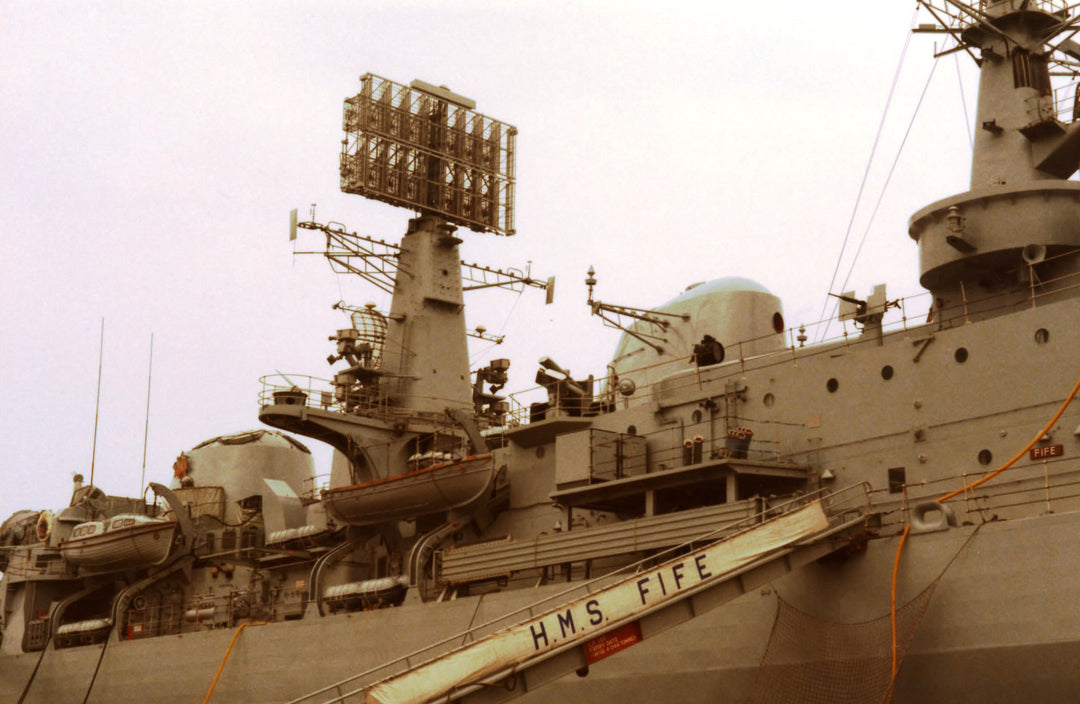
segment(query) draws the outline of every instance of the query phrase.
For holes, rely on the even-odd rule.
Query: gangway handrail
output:
[[[723,573],[720,583],[725,583],[739,579],[763,566],[789,556],[799,548],[811,543],[816,544],[865,521],[865,514],[845,513],[842,521],[801,541],[797,541],[789,546],[766,554],[737,569]],[[472,692],[489,688],[495,683],[519,673],[520,669],[515,667],[502,670],[482,679],[455,689],[445,696],[441,696],[438,700],[447,702],[460,700]],[[657,612],[672,606],[672,602],[662,602],[607,625],[599,635],[617,630],[635,621],[642,621]],[[529,662],[531,666],[558,656],[565,651],[583,645],[578,641],[566,641],[563,645],[531,658]],[[717,586],[716,582],[704,582],[679,592],[682,599],[694,597],[701,592]],[[345,697],[324,703],[345,702]],[[356,694],[365,690],[361,689],[351,693]]]
[[[630,575],[640,574],[653,566],[687,551],[733,539],[768,522],[819,501],[829,523],[829,529],[821,532],[827,535],[850,525],[853,520],[862,520],[871,510],[871,490],[868,483],[862,482],[834,491],[821,489],[809,492],[727,525],[709,531],[694,539],[608,573],[543,598],[523,607],[365,671],[356,674],[290,701],[289,704],[340,702],[351,696],[356,696],[375,683],[394,677],[472,643],[501,629],[525,622],[564,604],[591,596]],[[754,568],[761,560],[755,561],[729,574],[733,576]],[[561,648],[545,653],[546,658],[555,655]],[[774,560],[778,555],[771,554],[761,559]],[[570,642],[566,647],[578,645]],[[686,590],[688,596],[694,590]]]

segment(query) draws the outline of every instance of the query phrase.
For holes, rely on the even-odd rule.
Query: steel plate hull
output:
[[[1072,617],[1080,592],[1080,514],[1072,513],[954,528],[909,538],[901,559],[898,601],[905,602],[936,581],[936,588],[901,669],[894,702],[992,701],[996,702],[1071,701],[1080,687],[1080,618]],[[888,615],[890,577],[898,538],[872,540],[865,552],[842,561],[817,563],[687,623],[593,665],[586,677],[569,676],[524,698],[525,702],[609,702],[646,701],[687,703],[746,700],[758,680],[791,668],[807,683],[823,665],[810,659],[764,671],[759,666],[773,626],[779,597],[814,616],[851,624]],[[562,585],[426,604],[249,627],[240,635],[211,701],[282,703],[448,636],[561,589]],[[233,635],[232,628],[133,641],[109,640],[89,701],[114,704],[202,701]],[[25,702],[82,701],[103,646],[95,645],[47,651]],[[34,652],[0,659],[0,701],[16,701],[39,657]]]

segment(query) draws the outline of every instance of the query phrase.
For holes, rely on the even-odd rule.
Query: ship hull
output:
[[[992,701],[997,702],[1070,701],[1080,687],[1080,618],[1073,617],[1080,590],[1080,512],[965,526],[910,537],[901,555],[897,602],[903,606],[934,586],[898,678],[894,702]],[[665,632],[591,666],[587,677],[570,676],[523,698],[527,702],[746,702],[765,683],[780,679],[819,689],[822,673],[836,665],[827,648],[810,657],[761,667],[781,600],[812,618],[853,624],[888,619],[891,574],[898,538],[872,539],[865,552],[846,558],[813,564],[671,631]],[[250,627],[241,632],[211,699],[218,702],[284,702],[383,663],[560,590],[563,585],[454,600]],[[82,702],[91,676],[101,659],[88,702],[135,703],[198,701],[205,697],[235,631],[223,629],[130,641],[109,640],[102,658],[102,645],[46,650],[25,702]],[[38,660],[37,652],[0,659],[0,701],[17,701]],[[856,680],[867,664],[854,659],[844,666]],[[801,691],[790,691],[787,696],[808,701]],[[835,690],[828,700],[843,700]]]

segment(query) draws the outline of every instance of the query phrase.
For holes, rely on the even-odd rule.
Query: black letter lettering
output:
[[[530,629],[534,642],[534,649],[538,650],[541,648],[540,641],[541,637],[543,640],[543,647],[548,647],[548,638],[546,632],[546,626],[542,621],[539,624],[530,625]],[[540,629],[539,634],[536,630],[536,625],[539,625]]]
[[[711,572],[709,572],[704,563],[706,555],[702,554],[695,557],[694,560],[697,567],[700,579],[703,580],[712,576]]]
[[[672,571],[676,586],[676,589],[681,589],[682,571],[684,564],[681,562],[672,566]]]
[[[565,613],[565,619],[563,614],[558,614],[557,616],[559,625],[561,629],[562,635],[565,639],[567,635],[567,627],[569,627],[569,633],[575,633],[576,631],[571,610],[567,609]]]
[[[586,602],[586,611],[589,615],[589,621],[590,625],[599,625],[603,620],[603,615],[599,607],[599,603],[594,599]]]
[[[642,604],[644,605],[646,602],[645,596],[649,590],[643,586],[650,580],[647,576],[646,578],[640,579],[637,583]]]

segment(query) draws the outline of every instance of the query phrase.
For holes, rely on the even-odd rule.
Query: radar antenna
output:
[[[392,296],[389,313],[338,306],[350,314],[354,325],[331,337],[339,346],[330,363],[346,360],[351,366],[334,379],[337,390],[347,392],[341,401],[349,412],[391,408],[427,419],[449,416],[464,428],[461,413],[473,407],[466,335],[494,342],[497,338],[465,329],[463,292],[487,288],[506,288],[520,293],[527,286],[545,289],[551,301],[553,280],[534,279],[529,271],[495,269],[460,261],[458,227],[505,236],[514,235],[515,127],[475,112],[475,101],[438,86],[415,79],[408,87],[367,72],[360,77],[360,92],[344,101],[343,136],[339,163],[341,190],[418,212],[397,244],[348,231],[340,222],[317,223],[313,207],[310,219],[300,223],[294,210],[290,220],[290,240],[298,229],[318,230],[327,238],[324,251],[296,253],[325,255],[335,272],[355,274]]]
[[[400,267],[399,260],[400,246],[383,240],[347,231],[344,225],[336,222],[320,223],[312,221],[296,222],[296,228],[322,231],[326,237],[326,248],[321,251],[300,251],[295,254],[316,254],[325,256],[336,273],[348,273],[357,275],[387,293],[393,293],[396,272]],[[518,269],[498,269],[474,263],[461,262],[462,272],[462,281],[471,284],[461,286],[464,292],[490,288],[502,288],[520,293],[526,286],[545,290],[547,303],[553,303],[555,280],[553,276],[543,279],[531,277],[531,263],[524,272]]]
[[[393,293],[394,280],[398,265],[397,259],[400,249],[398,245],[348,231],[342,224],[334,222],[324,224],[312,221],[297,223],[298,228],[322,231],[326,237],[326,245],[324,251],[303,251],[296,254],[319,254],[325,256],[335,273],[349,273],[357,275],[387,293]]]
[[[513,235],[514,173],[516,128],[474,111],[476,101],[416,79],[408,87],[369,73],[361,75],[361,92],[345,101],[342,149],[340,160],[341,190],[440,217],[479,232]]]

